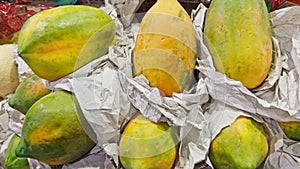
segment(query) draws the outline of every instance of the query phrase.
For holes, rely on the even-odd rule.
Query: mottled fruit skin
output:
[[[8,147],[5,151],[5,165],[6,169],[30,169],[30,167],[27,158],[20,158],[15,155],[15,150],[20,141],[20,137],[18,135],[14,134],[11,139],[9,143]]]
[[[29,77],[19,84],[15,92],[11,98],[9,98],[8,103],[11,107],[19,111],[24,114],[26,114],[26,113],[31,106],[32,105],[38,100],[42,97],[50,93],[51,91],[44,86],[42,79],[37,76],[33,74]]]
[[[127,124],[121,137],[119,147],[119,155],[122,166],[126,169],[137,169],[148,168],[165,169],[169,169],[172,167],[177,155],[177,144],[179,139],[175,128],[169,126],[165,123],[154,123],[146,119],[146,118],[139,114]]]
[[[262,124],[254,121],[253,119],[240,116],[231,126],[225,127],[215,138],[212,142],[209,151],[209,157],[215,169],[224,169],[222,168],[231,169],[254,169],[258,167],[264,160],[267,156],[268,152],[268,143]]]
[[[213,58],[215,68],[219,71],[225,74],[230,78],[241,82],[246,88],[253,89],[260,85],[268,75],[272,60],[272,40],[271,29],[268,11],[264,0],[213,0],[208,9],[206,16],[204,28],[205,42]]]
[[[298,121],[293,121],[291,122],[278,122],[279,125],[288,138],[289,138],[296,141],[300,141],[300,122]]]
[[[50,165],[59,165],[72,162],[78,159],[91,150],[95,144],[84,131],[76,114],[81,110],[77,106],[76,99],[72,94],[65,91],[56,91],[43,97],[34,103],[27,112],[22,129],[22,133],[20,142],[16,149],[16,155],[19,157],[26,157],[36,159]]]
[[[115,36],[116,28],[112,18],[101,9],[89,6],[77,5],[66,5],[45,10],[34,15],[25,22],[19,34],[18,45],[18,53],[29,66],[36,75],[50,81],[54,81],[71,73],[94,59],[106,54]]]
[[[139,75],[143,74],[149,81],[151,87],[156,87],[162,91],[167,96],[171,96],[174,92],[179,93],[185,90],[187,90],[194,81],[193,71],[196,63],[196,34],[191,19],[182,6],[175,0],[159,0],[148,10],[141,23],[134,50],[134,67],[135,75]]]

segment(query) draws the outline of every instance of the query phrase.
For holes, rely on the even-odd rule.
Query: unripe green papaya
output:
[[[24,114],[26,114],[26,113],[31,106],[32,105],[39,99],[45,95],[50,93],[50,90],[45,87],[42,81],[43,80],[34,74],[29,77],[19,84],[15,92],[11,98],[9,98],[8,103],[11,107],[19,111]]]
[[[209,151],[209,156],[212,163],[215,169],[220,169],[224,168],[229,169],[254,169],[258,167],[264,160],[267,156],[268,152],[268,143],[267,139],[266,134],[262,125],[250,118],[241,116],[236,119],[236,121],[229,126],[222,129],[222,130],[214,139],[211,143]]]
[[[272,40],[271,29],[268,10],[264,0],[213,0],[208,9],[206,16],[204,28],[205,42],[213,58],[215,68],[219,71],[225,74],[230,78],[240,81],[246,87],[250,89],[255,88],[261,84],[269,73],[272,59]]]
[[[296,141],[300,141],[300,122],[298,121],[293,121],[289,122],[279,122],[278,121],[279,125],[288,138],[289,138]]]
[[[20,137],[18,135],[14,134],[11,139],[9,143],[8,147],[5,152],[5,165],[6,169],[30,169],[30,167],[27,158],[20,158],[15,155],[15,150],[20,141]]]
[[[122,166],[126,169],[145,169],[143,168],[169,169],[172,167],[177,155],[177,144],[179,139],[175,128],[170,126],[166,123],[155,123],[148,120],[140,114],[134,118],[126,125],[121,137],[119,147],[119,155]]]
[[[71,94],[65,91],[56,91],[41,98],[32,105],[26,114],[22,129],[21,139],[16,149],[16,156],[21,157],[26,157],[36,159],[50,165],[59,165],[72,162],[78,159],[91,150],[95,144],[84,131],[77,116],[77,112],[81,111],[77,104],[76,98]]]
[[[71,73],[75,70],[86,64],[96,58],[106,54],[115,36],[116,28],[112,18],[101,9],[89,6],[77,5],[67,5],[53,8],[42,11],[34,15],[27,20],[22,27],[19,34],[18,45],[18,53],[30,67],[35,74],[42,78],[52,81],[60,78]]]

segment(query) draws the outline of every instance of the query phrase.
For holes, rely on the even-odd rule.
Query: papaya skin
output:
[[[272,47],[273,49],[271,28],[268,11],[264,0],[242,0],[244,1],[236,0],[231,1],[225,0],[213,0],[207,12],[204,28],[205,42],[213,58],[215,68],[220,72],[224,73],[230,78],[241,82],[243,85],[249,89],[255,88],[261,84],[268,75],[272,60]]]
[[[21,138],[20,142],[16,149],[16,155],[19,157],[26,157],[36,159],[50,165],[59,165],[69,163],[77,160],[93,148],[95,144],[83,130],[77,117],[77,111],[81,111],[76,106],[76,98],[71,94],[65,91],[57,91],[47,95],[40,99],[31,106],[26,115],[24,121]]]
[[[139,114],[128,123],[125,128],[120,140],[119,149],[119,155],[122,166],[127,169],[153,168],[159,168],[168,169],[172,167],[177,155],[178,147],[177,145],[178,141],[177,131],[172,127],[169,126],[165,123],[154,123],[148,120],[140,114]]]
[[[300,141],[300,122],[298,121],[293,121],[291,122],[278,122],[279,125],[288,138],[289,138],[296,141]]]
[[[159,0],[148,10],[141,23],[134,50],[134,69],[135,75],[144,75],[149,81],[149,85],[152,87],[156,87],[162,91],[167,97],[172,96],[173,93],[179,93],[184,90],[188,90],[191,84],[194,82],[193,73],[196,61],[196,34],[191,20],[189,16],[182,6],[175,0]],[[166,29],[166,27],[170,27],[172,29]]]
[[[216,137],[212,142],[209,151],[209,157],[215,169],[221,168],[240,169],[253,169],[258,167],[264,160],[267,156],[268,152],[268,142],[263,128],[261,124],[249,118],[244,117],[240,115],[232,125],[224,128],[222,130]]]
[[[22,27],[19,34],[18,45],[18,53],[21,57],[29,66],[35,74],[42,78],[50,81],[54,81],[71,73],[91,61],[107,53],[108,52],[108,48],[112,43],[115,37],[116,27],[111,17],[102,10],[94,7],[79,5],[66,5],[42,11],[34,15],[27,20]]]
[[[26,114],[26,113],[31,106],[32,105],[38,100],[42,97],[50,93],[51,91],[45,87],[42,81],[42,79],[35,75],[31,75],[31,76],[27,78],[22,82],[19,84],[15,92],[11,98],[9,98],[8,103],[11,107],[19,111],[24,114]]]

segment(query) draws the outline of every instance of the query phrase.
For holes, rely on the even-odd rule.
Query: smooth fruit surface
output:
[[[177,148],[178,138],[177,133],[175,128],[169,126],[165,123],[154,123],[148,120],[144,117],[142,115],[138,115],[127,124],[121,137],[119,148],[119,156],[123,167],[127,169],[155,168],[168,169],[172,167],[177,155]]]
[[[213,0],[208,9],[206,16],[204,28],[205,42],[213,58],[214,64],[217,70],[225,74],[230,78],[240,81],[246,87],[250,89],[255,88],[261,84],[268,75],[272,60],[272,40],[271,29],[268,11],[264,0]]]
[[[294,121],[292,122],[278,122],[281,128],[288,138],[292,139],[293,140],[300,141],[300,122]]]
[[[212,142],[210,148],[209,153],[209,157],[215,169],[220,169],[224,168],[231,169],[254,169],[260,165],[267,156],[268,152],[268,142],[263,128],[261,124],[253,120],[253,119],[240,116],[236,121],[229,126],[222,129],[222,130],[215,138]]]
[[[33,158],[51,165],[57,165],[69,163],[78,159],[91,150],[91,149],[95,144],[84,131],[77,117],[77,111],[81,110],[77,107],[76,98],[71,94],[65,91],[56,91],[41,98],[32,105],[26,114],[22,129],[22,133],[20,142],[16,149],[16,155],[19,157],[26,157]]]

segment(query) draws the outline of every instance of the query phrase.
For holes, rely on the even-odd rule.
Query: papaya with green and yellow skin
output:
[[[300,141],[300,122],[298,121],[292,121],[290,122],[278,122],[279,125],[288,138],[289,138],[296,141]]]
[[[273,49],[271,27],[268,10],[264,0],[213,0],[208,9],[206,15],[204,29],[205,42],[212,56],[215,68],[220,72],[224,73],[230,78],[241,82],[246,87],[249,89],[255,88],[261,84],[267,76],[271,67],[272,57],[272,47]]]
[[[231,169],[254,169],[258,167],[264,160],[267,157],[269,148],[267,137],[262,124],[257,122],[250,118],[246,117],[240,116],[231,125],[224,128],[221,131],[214,139],[211,143],[209,151],[209,157],[215,169],[220,169],[224,168]]]
[[[26,157],[35,159],[51,165],[59,165],[69,163],[77,160],[90,151],[95,145],[95,144],[85,132],[81,125],[77,116],[80,110],[76,98],[71,93],[64,91],[56,91],[41,98],[32,105],[26,114],[22,128],[21,140],[16,149],[16,156],[21,157]]]
[[[121,137],[119,145],[119,156],[122,166],[126,169],[158,168],[165,169],[169,169],[172,167],[177,156],[178,146],[179,139],[177,133],[176,128],[170,126],[166,123],[156,123],[152,122],[140,114],[135,117],[126,125]]]
[[[20,141],[20,137],[18,135],[14,134],[11,139],[6,150],[5,151],[5,165],[6,169],[30,169],[30,167],[27,158],[21,158],[16,156],[15,152],[16,148]]]
[[[51,81],[56,80],[69,74],[93,60],[107,53],[109,47],[115,38],[116,28],[112,18],[102,10],[95,7],[80,5],[67,5],[53,8],[42,11],[34,15],[27,20],[22,27],[19,33],[18,43],[18,47],[17,51],[20,56],[29,66],[35,74],[44,79]]]
[[[44,86],[42,79],[37,76],[37,75],[34,74],[27,78],[19,84],[15,92],[12,97],[9,98],[8,103],[11,107],[19,111],[24,114],[26,114],[26,113],[31,106],[39,99],[44,96],[50,93],[51,91]]]

